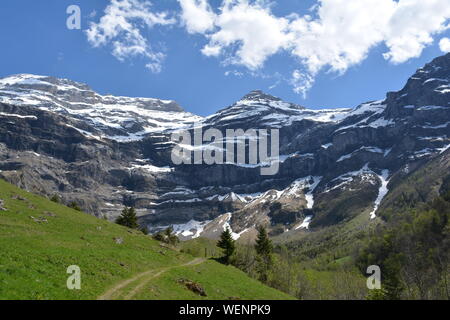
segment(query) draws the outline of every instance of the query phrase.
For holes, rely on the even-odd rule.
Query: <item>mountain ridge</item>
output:
[[[25,100],[38,93],[26,85],[15,96],[3,85],[0,89],[0,171],[0,176],[17,185],[48,195],[58,192],[65,201],[77,201],[86,210],[98,216],[116,217],[124,205],[136,207],[143,222],[153,231],[170,225],[187,238],[204,234],[214,238],[224,228],[231,226],[237,237],[253,233],[257,224],[264,224],[279,232],[298,232],[337,223],[354,216],[355,212],[367,211],[367,220],[376,215],[374,209],[382,203],[381,190],[389,192],[389,181],[407,167],[412,168],[435,157],[447,157],[449,144],[450,105],[450,54],[437,58],[416,72],[400,91],[387,93],[386,99],[364,103],[353,109],[307,109],[255,90],[232,105],[207,117],[200,117],[180,111],[152,111],[145,114],[142,109],[125,103],[128,109],[106,108],[100,104],[93,104],[87,113],[80,113],[75,106],[84,96],[71,97],[62,90],[57,101],[48,101],[46,94],[32,104]],[[258,166],[233,164],[213,165],[173,165],[170,155],[173,145],[169,134],[178,130],[192,130],[195,125],[203,129],[216,128],[223,132],[227,129],[280,129],[280,172],[273,177],[261,177]],[[64,98],[67,105],[58,109],[59,98]]]

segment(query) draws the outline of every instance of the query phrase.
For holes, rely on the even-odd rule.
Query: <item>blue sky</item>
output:
[[[391,21],[372,29],[360,22],[353,27],[360,28],[360,38],[353,33],[347,34],[345,28],[336,35],[326,33],[340,27],[332,24],[354,18],[355,14],[350,10],[360,10],[362,19],[375,14],[370,7],[375,0],[357,0],[367,3],[367,8],[342,9],[342,0],[324,0],[320,3],[310,0],[250,1],[239,4],[239,0],[229,10],[228,16],[221,15],[222,0],[185,0],[185,5],[191,3],[199,7],[202,2],[206,3],[205,12],[214,17],[214,25],[198,24],[199,17],[191,14],[176,0],[155,0],[147,13],[167,12],[166,23],[148,26],[136,17],[129,20],[151,48],[151,53],[160,53],[165,57],[157,61],[162,71],[154,72],[145,66],[149,63],[148,55],[124,54],[118,58],[112,54],[114,40],[122,43],[127,34],[120,34],[95,47],[94,42],[88,40],[86,30],[93,27],[89,23],[99,24],[96,36],[103,36],[106,32],[99,23],[110,1],[42,0],[3,0],[0,5],[0,37],[2,44],[0,52],[0,77],[18,73],[31,73],[67,78],[89,84],[94,90],[102,94],[150,97],[176,100],[188,111],[205,116],[233,103],[251,90],[258,89],[310,108],[337,107],[353,107],[362,102],[384,98],[386,92],[400,89],[415,70],[435,57],[443,54],[441,39],[450,36],[449,30],[443,30],[442,25],[448,24],[448,10],[439,9],[439,0],[435,7],[423,8],[421,4],[413,9],[425,16],[412,21],[411,27],[405,26],[412,20],[403,20],[402,11],[398,9]],[[282,36],[286,36],[286,41],[273,48],[278,36],[262,31],[262,35],[247,33],[235,26],[252,14],[265,20],[251,20],[251,25],[273,23],[280,28]],[[74,4],[81,8],[81,30],[70,30],[66,27],[67,7]],[[432,40],[422,44],[419,54],[412,52],[418,49],[414,34],[415,27],[428,28],[428,35]],[[294,71],[313,78],[314,82],[304,94],[297,88],[305,86],[293,81]],[[392,16],[396,2],[389,0],[379,0],[387,6],[376,5],[381,15]],[[207,46],[220,48],[220,54],[205,55],[201,50]],[[405,45],[395,33],[405,32],[411,37]],[[426,21],[435,21],[440,19],[444,22],[440,25],[431,25]],[[321,26],[320,33],[313,31],[316,24]],[[340,4],[341,11],[337,11],[331,6]],[[344,63],[340,59],[344,54],[349,58]],[[412,8],[416,0],[400,0],[409,2]],[[231,44],[223,40],[231,34]],[[239,15],[239,10],[247,10],[248,14]],[[125,0],[136,4],[142,0]],[[308,32],[297,25],[308,26]],[[248,41],[245,51],[239,49]],[[338,17],[334,19],[332,14],[335,10]],[[382,55],[391,52],[390,58]],[[260,45],[265,39],[272,40]],[[259,53],[272,50],[277,52]]]

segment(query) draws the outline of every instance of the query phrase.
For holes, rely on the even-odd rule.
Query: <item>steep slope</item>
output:
[[[156,280],[166,272],[176,272],[191,275],[198,267],[205,271],[191,279],[204,286],[208,297],[197,297],[176,279],[152,286],[161,294],[144,297],[156,299],[190,298],[205,299],[227,299],[232,296],[244,299],[291,299],[287,295],[265,286],[232,267],[228,267],[213,261],[198,259],[161,245],[143,234],[68,208],[22,190],[0,180],[0,299],[93,299],[100,297],[111,299],[140,298],[141,290],[152,280]],[[66,286],[67,278],[71,275],[66,273],[67,268],[73,265],[79,266],[81,270],[81,290],[68,290]]]
[[[448,149],[450,116],[450,54],[437,58],[416,72],[401,91],[388,93],[385,100],[364,103],[353,109],[311,110],[258,91],[251,92],[236,103],[206,118],[200,118],[184,112],[173,102],[150,99],[101,96],[84,85],[66,80],[30,75],[19,75],[0,80],[0,154],[0,176],[28,190],[47,195],[58,193],[66,201],[76,200],[85,210],[98,216],[115,217],[124,205],[136,207],[143,222],[153,231],[172,224],[182,237],[190,238],[202,235],[213,237],[230,225],[236,238],[246,233],[251,234],[257,224],[267,224],[275,235],[281,232],[301,232],[339,223],[365,212],[368,220],[376,219],[378,209],[391,188],[390,182],[400,171],[422,166]],[[175,143],[171,141],[170,134],[179,130],[210,129],[217,129],[225,135],[227,129],[280,129],[280,158],[275,160],[281,165],[277,175],[262,176],[260,170],[269,163],[256,164],[174,165],[170,157]],[[227,141],[225,137],[221,142],[224,150]]]
[[[276,233],[332,225],[356,216],[365,211],[369,220],[376,217],[377,210],[390,188],[389,182],[402,171],[421,166],[447,150],[449,145],[450,95],[447,89],[450,75],[450,54],[434,60],[415,73],[400,92],[388,94],[386,100],[366,103],[350,110],[336,110],[334,117],[302,116],[310,111],[256,91],[251,93],[232,106],[205,120],[204,126],[218,128],[223,131],[228,128],[280,128],[281,152],[279,173],[272,177],[261,177],[259,169],[246,166],[191,166],[185,169],[194,182],[190,184],[200,187],[199,193],[192,189],[186,193],[178,193],[177,204],[181,209],[185,202],[200,209],[205,200],[209,200],[213,209],[216,205],[213,201],[219,198],[223,214],[205,226],[195,221],[177,226],[180,231],[193,229],[184,233],[189,236],[199,236],[201,230],[207,236],[215,235],[230,224],[237,237],[250,230],[258,223],[271,225]],[[294,200],[285,197],[296,181],[307,181],[296,188]],[[214,192],[220,196],[204,196],[204,185],[214,187]],[[279,123],[271,122],[267,119],[283,120]],[[151,216],[149,221],[154,222],[156,216]]]

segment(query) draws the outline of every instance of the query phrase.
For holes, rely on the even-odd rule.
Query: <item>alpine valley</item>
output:
[[[450,54],[434,60],[416,72],[399,92],[389,92],[384,100],[367,102],[353,108],[312,110],[287,102],[259,91],[253,91],[232,105],[208,117],[200,117],[184,111],[176,102],[155,99],[102,96],[91,90],[87,85],[63,79],[25,74],[14,75],[0,80],[0,177],[26,190],[46,196],[57,194],[66,202],[75,201],[86,211],[98,217],[117,218],[124,206],[135,206],[142,223],[153,232],[173,224],[176,233],[184,239],[200,237],[217,238],[226,226],[231,227],[235,238],[254,238],[256,226],[262,224],[269,227],[273,235],[311,231],[348,221],[363,213],[367,226],[377,222],[377,210],[392,204],[389,196],[412,173],[434,161],[446,175],[439,175],[422,197],[424,201],[438,195],[440,185],[448,178],[450,107]],[[280,169],[276,176],[262,176],[258,165],[173,165],[171,159],[171,133],[181,129],[189,130],[195,127],[220,129],[280,129]]]
[[[275,243],[279,244],[278,253],[283,257],[285,247],[298,262],[310,261],[302,266],[319,271],[318,264],[343,263],[352,256],[355,244],[398,220],[417,209],[448,193],[450,182],[450,53],[435,59],[416,72],[399,92],[389,92],[383,100],[366,102],[353,108],[329,109],[309,109],[287,102],[258,90],[251,92],[235,103],[207,117],[201,117],[185,111],[176,102],[149,98],[132,98],[98,94],[84,84],[46,76],[19,74],[0,79],[0,178],[28,192],[49,198],[57,194],[63,203],[75,202],[86,212],[100,218],[115,220],[126,206],[135,208],[141,225],[153,234],[172,225],[180,240],[186,240],[187,253],[204,240],[207,245],[229,227],[232,232],[232,237],[242,244],[254,243],[258,226],[264,226]],[[193,131],[214,128],[224,133],[228,129],[279,129],[280,143],[279,170],[276,175],[261,175],[260,165],[217,164],[174,165],[170,156],[176,143],[170,139],[172,134],[181,130]],[[413,297],[444,297],[441,284],[442,267],[428,291],[417,284]],[[370,264],[377,264],[372,255],[360,255],[356,264],[362,270]],[[284,291],[297,297],[309,297],[295,289]],[[439,212],[448,212],[448,207],[432,205]],[[269,283],[272,287],[283,289],[283,284]],[[448,234],[438,243],[448,242]],[[364,298],[365,293],[351,297]],[[448,258],[448,251],[444,245],[443,251]],[[433,222],[445,226],[448,222]],[[322,287],[325,298],[330,298]]]

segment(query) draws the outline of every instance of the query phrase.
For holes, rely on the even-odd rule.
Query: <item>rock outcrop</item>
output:
[[[33,75],[19,75],[0,79],[0,177],[28,190],[49,196],[58,194],[64,202],[76,201],[84,210],[100,217],[116,218],[124,206],[135,206],[142,222],[154,232],[171,224],[182,239],[204,235],[215,237],[226,227],[231,227],[236,238],[252,233],[257,224],[270,225],[272,233],[304,230],[338,223],[364,211],[372,213],[392,178],[402,172],[414,170],[436,157],[448,157],[450,114],[450,53],[434,60],[416,72],[401,91],[388,93],[386,99],[362,104],[356,108],[311,110],[258,91],[253,91],[231,106],[204,118],[185,112],[176,102],[156,99],[101,96],[87,86],[73,81]],[[180,130],[194,132],[194,128],[217,129],[225,135],[227,129],[279,129],[280,139],[279,172],[272,176],[261,175],[261,165],[218,164],[174,165],[170,158],[175,142],[171,142],[171,134]]]

